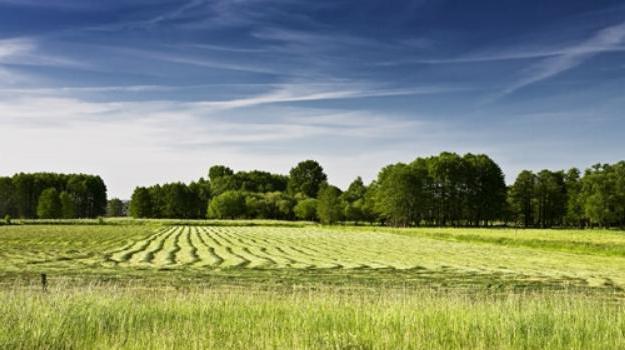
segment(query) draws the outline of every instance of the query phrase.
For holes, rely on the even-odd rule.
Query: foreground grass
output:
[[[47,293],[19,289],[0,291],[0,304],[4,305],[0,318],[0,348],[15,349],[110,349],[159,348],[176,349],[264,349],[268,348],[299,349],[481,349],[489,348],[506,349],[616,349],[625,347],[625,308],[623,304],[610,298],[590,298],[581,294],[509,294],[501,296],[444,294],[426,290],[417,291],[379,290],[375,292],[352,292],[325,290],[313,290],[282,293],[220,289],[199,289],[188,291],[112,288],[51,290]]]

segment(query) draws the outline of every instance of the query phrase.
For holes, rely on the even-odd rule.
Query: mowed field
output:
[[[0,272],[49,272],[52,277],[73,272],[109,272],[122,274],[145,270],[175,270],[193,273],[241,269],[338,270],[369,270],[459,274],[508,276],[523,280],[560,280],[592,286],[604,286],[625,287],[625,234],[619,231],[585,231],[477,229],[387,229],[360,227],[345,227],[327,228],[308,225],[287,227],[273,226],[207,226],[177,225],[167,226],[123,225],[26,225],[0,227],[0,237],[2,244]]]
[[[322,227],[317,225],[264,222],[217,224],[191,222],[174,224],[156,221],[136,223],[23,225],[0,226],[0,299],[4,312],[0,314],[0,348],[22,349],[43,348],[218,348],[338,348],[371,349],[402,348],[428,349],[469,348],[523,348],[600,349],[625,347],[625,233],[620,231],[580,230],[446,229],[398,229],[348,226]],[[40,273],[47,273],[47,292],[41,292]]]

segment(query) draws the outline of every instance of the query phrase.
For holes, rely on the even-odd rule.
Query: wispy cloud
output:
[[[134,56],[143,59],[160,61],[206,68],[263,74],[283,74],[286,72],[280,72],[273,68],[269,68],[266,64],[258,63],[254,64],[250,63],[241,63],[234,60],[227,61],[223,60],[212,59],[206,56],[200,57],[187,54],[179,54],[158,50],[142,49],[138,49],[123,47],[107,47],[111,52],[115,52],[119,54]]]
[[[605,28],[597,33],[592,37],[576,45],[570,47],[558,55],[544,59],[527,69],[524,77],[518,80],[502,91],[501,96],[507,95],[527,86],[553,77],[578,66],[598,54],[603,52],[617,50],[622,50],[621,46],[625,40],[625,22]]]
[[[491,62],[521,60],[547,58],[565,55],[584,54],[595,54],[611,52],[625,52],[625,46],[616,45],[606,46],[598,46],[586,45],[582,47],[577,46],[557,48],[547,48],[523,47],[493,50],[470,54],[463,56],[450,58],[412,59],[388,61],[379,63],[380,66],[389,66],[403,64],[453,64],[470,63]]]
[[[98,102],[86,101],[74,98],[50,97],[0,98],[0,122],[4,127],[0,135],[13,130],[59,130],[67,128],[74,130],[89,129],[124,129],[126,125],[143,125],[143,130],[138,137],[144,140],[150,140],[148,147],[196,148],[202,146],[220,146],[229,145],[242,147],[250,143],[269,143],[290,140],[299,140],[307,138],[350,137],[368,139],[406,135],[423,124],[419,122],[391,115],[379,115],[362,111],[319,110],[304,108],[280,107],[265,111],[270,117],[248,120],[232,119],[237,114],[229,115],[207,111],[201,104],[190,102],[160,101],[148,102]]]
[[[56,56],[41,51],[38,41],[32,38],[18,38],[0,39],[0,64],[44,66],[84,67],[89,65],[70,59]]]
[[[220,101],[213,101],[199,102],[197,105],[211,109],[223,110],[278,103],[348,99],[371,97],[398,96],[446,93],[459,91],[461,88],[439,87],[418,87],[398,89],[390,89],[377,86],[358,84],[285,84],[276,88],[269,92],[262,94],[250,97]]]
[[[30,53],[34,49],[34,45],[32,41],[27,39],[17,38],[7,39],[0,40],[0,62],[4,62],[5,60],[15,58],[13,57],[19,56]]]

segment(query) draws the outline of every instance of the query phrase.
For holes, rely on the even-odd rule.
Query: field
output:
[[[398,229],[350,226],[324,227],[303,223],[255,222],[146,222],[113,221],[98,225],[94,222],[33,224],[0,226],[0,301],[6,312],[0,313],[0,348],[24,349],[41,348],[401,348],[537,348],[588,349],[623,348],[625,344],[625,233],[618,231],[479,229]],[[40,273],[48,274],[47,292],[41,292]]]

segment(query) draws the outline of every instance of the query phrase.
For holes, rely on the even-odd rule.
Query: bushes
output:
[[[318,220],[317,211],[317,200],[313,198],[307,198],[300,200],[297,204],[293,209],[295,217],[301,220],[314,221]]]
[[[37,216],[42,219],[56,219],[61,218],[62,214],[62,204],[58,193],[56,189],[52,188],[48,188],[42,192],[39,198],[37,209]]]
[[[292,197],[280,192],[258,193],[254,193],[239,191],[227,191],[212,199],[209,204],[207,216],[213,219],[232,219],[236,218],[245,219],[267,219],[290,220],[294,219],[293,209],[295,205],[295,201]]]
[[[226,191],[211,200],[208,208],[207,217],[215,219],[231,219],[244,218],[246,213],[246,197],[242,192],[236,191]]]

